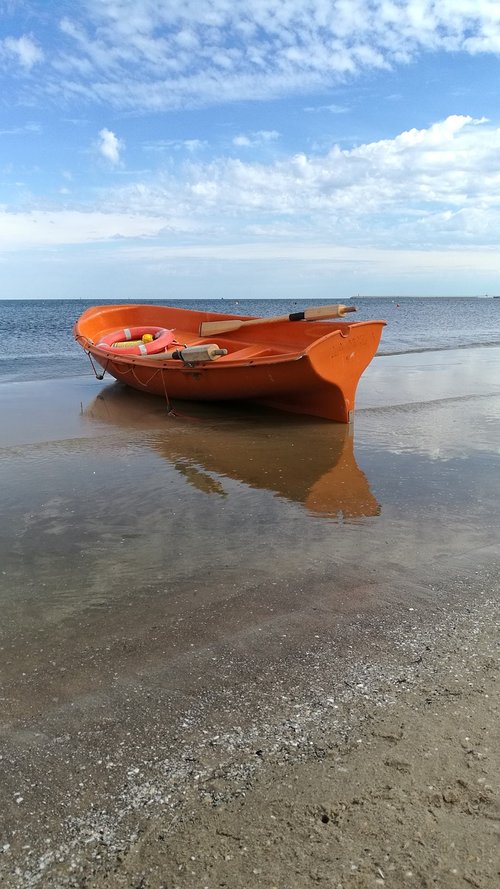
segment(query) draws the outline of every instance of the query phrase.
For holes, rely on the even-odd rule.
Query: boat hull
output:
[[[138,305],[128,306],[96,307],[85,312],[75,325],[75,338],[96,363],[114,378],[136,389],[172,399],[203,401],[245,399],[286,411],[316,416],[343,423],[348,423],[354,410],[356,389],[361,375],[377,352],[384,321],[350,322],[283,322],[244,327],[235,332],[214,338],[228,353],[217,360],[191,366],[181,361],[150,356],[118,355],[99,344],[100,339],[114,330],[140,325],[156,325],[173,329],[180,347],[208,343],[198,333],[201,322],[242,317],[163,307]]]

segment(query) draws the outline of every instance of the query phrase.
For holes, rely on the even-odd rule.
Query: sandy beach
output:
[[[376,359],[362,378],[353,428],[241,409],[179,405],[175,416],[167,416],[163,403],[87,377],[4,385],[0,390],[3,424],[0,438],[1,558],[0,884],[7,887],[135,887],[143,889],[261,889],[399,887],[495,887],[499,880],[498,622],[500,494],[498,435],[500,412],[500,348],[391,356]]]

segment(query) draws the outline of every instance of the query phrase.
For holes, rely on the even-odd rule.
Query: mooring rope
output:
[[[138,387],[146,389],[159,373],[162,384],[163,392],[165,397],[167,409],[167,413],[175,415],[175,412],[171,404],[167,390],[164,369],[159,367],[155,368],[149,377],[145,380],[140,379],[136,373],[135,364],[132,364],[125,368],[120,364],[120,379],[130,375],[133,377]],[[107,370],[109,363],[113,361],[111,358],[107,361],[105,370]],[[102,379],[104,375],[100,376],[96,373],[97,379]],[[92,366],[94,366],[91,359]]]
[[[98,373],[95,366],[90,352],[88,350],[86,353],[89,359],[95,376],[98,380],[102,380],[104,377],[109,365],[110,359],[107,360],[104,368],[101,374]]]

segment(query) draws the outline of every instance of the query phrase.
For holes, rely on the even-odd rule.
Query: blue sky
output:
[[[0,298],[174,299],[203,297],[312,299],[322,301],[356,295],[474,295],[500,293],[500,10],[499,0],[215,0],[78,0],[0,0]]]

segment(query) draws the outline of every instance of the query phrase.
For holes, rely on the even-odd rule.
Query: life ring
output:
[[[172,330],[159,327],[143,327],[127,328],[112,332],[101,338],[97,346],[120,355],[142,355],[155,354],[163,351],[176,339]],[[154,337],[148,342],[140,342],[145,335]],[[125,344],[130,341],[129,347]]]

